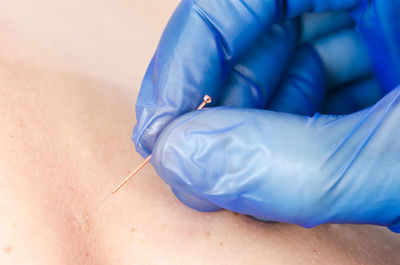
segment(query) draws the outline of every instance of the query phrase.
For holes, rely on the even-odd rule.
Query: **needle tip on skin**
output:
[[[86,224],[87,218],[88,220],[89,215],[87,215],[81,220],[80,225],[80,227],[82,227]]]
[[[111,193],[110,193],[105,197],[104,197],[102,201],[93,209],[81,220],[80,225],[82,228],[86,223],[86,222],[91,215],[99,209],[111,198],[113,194]]]

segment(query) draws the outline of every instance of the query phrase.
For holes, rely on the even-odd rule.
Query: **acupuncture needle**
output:
[[[99,204],[82,219],[81,224],[82,225],[84,224],[90,215],[94,212],[95,212],[103,205],[117,192],[130,180],[151,160],[152,155],[151,154],[134,170],[118,185],[102,200]],[[211,103],[212,99],[209,95],[205,95],[202,102],[197,108],[196,110],[199,110],[205,107],[205,105]]]

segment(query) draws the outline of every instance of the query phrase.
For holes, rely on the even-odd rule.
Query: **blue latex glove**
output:
[[[324,223],[365,223],[389,226],[394,231],[400,231],[400,87],[395,88],[400,82],[400,1],[334,0],[290,0],[284,1],[240,0],[200,1],[182,1],[172,17],[146,73],[136,105],[137,123],[132,138],[139,153],[144,157],[153,152],[152,163],[159,174],[171,187],[180,200],[194,209],[209,211],[224,208],[261,219],[286,222],[311,227]],[[195,109],[205,94],[211,95],[217,107],[182,115]],[[356,30],[346,13],[300,16],[307,11],[322,12],[348,10],[355,20]],[[338,113],[349,113],[374,103],[391,90],[392,91],[372,107],[346,116],[320,115],[315,112]]]

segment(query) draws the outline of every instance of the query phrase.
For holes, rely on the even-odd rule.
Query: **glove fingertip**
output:
[[[396,224],[388,226],[388,229],[392,231],[392,232],[399,233],[400,233],[400,222],[397,224]]]
[[[135,146],[136,152],[138,153],[144,158],[148,157],[150,154],[150,152],[146,149],[142,143],[142,138],[136,125],[135,127],[132,134],[131,139],[133,142]]]

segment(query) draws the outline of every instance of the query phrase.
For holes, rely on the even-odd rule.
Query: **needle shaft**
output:
[[[151,155],[150,155],[133,171],[113,190],[111,194],[114,194],[124,185],[132,178],[149,162],[151,158]],[[197,110],[199,110],[205,107],[205,105],[211,102],[211,97],[207,95],[205,95],[202,102],[197,108]]]
[[[150,161],[151,157],[151,155],[149,155],[140,165],[125,178],[112,192],[112,194],[114,194],[125,184],[140,170]]]

